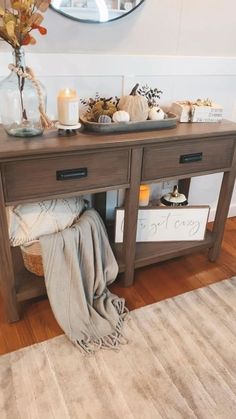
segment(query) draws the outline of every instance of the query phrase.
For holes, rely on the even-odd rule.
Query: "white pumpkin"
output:
[[[148,115],[148,119],[153,120],[163,120],[165,118],[165,114],[163,110],[159,107],[152,107],[149,111]]]
[[[130,120],[130,116],[128,112],[120,110],[121,111],[116,111],[113,115],[112,120],[113,118],[113,122],[118,123],[125,122],[129,122]]]

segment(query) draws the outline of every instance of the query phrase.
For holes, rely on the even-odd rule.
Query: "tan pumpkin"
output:
[[[147,120],[148,116],[149,107],[148,106],[148,102],[146,98],[146,97],[138,95],[137,91],[139,84],[136,84],[129,95],[127,96],[122,96],[120,100],[118,105],[118,109],[121,110],[128,112],[130,116],[130,120],[133,121],[143,121]]]

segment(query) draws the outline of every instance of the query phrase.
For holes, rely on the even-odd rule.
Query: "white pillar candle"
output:
[[[58,113],[58,120],[60,124],[67,125],[75,125],[78,123],[79,117],[79,98],[78,98],[76,90],[75,90],[67,88],[62,90],[58,93],[57,101]]]
[[[140,186],[139,197],[139,206],[148,206],[150,197],[150,186],[146,184]]]

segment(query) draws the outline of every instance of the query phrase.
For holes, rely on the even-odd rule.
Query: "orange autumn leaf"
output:
[[[38,29],[41,35],[43,35],[47,34],[47,29],[39,25],[35,24],[33,24],[32,27],[32,29]]]
[[[47,29],[41,26],[39,26],[38,29],[41,35],[46,35],[47,33]]]
[[[50,2],[50,0],[43,0],[38,2],[38,6],[37,6],[39,11],[44,12],[48,9]]]
[[[33,13],[35,14],[32,14],[29,20],[29,24],[33,27],[33,25],[40,25],[42,22],[44,18],[42,14],[38,13]]]
[[[31,36],[27,33],[23,39],[22,41],[22,45],[26,45],[30,44],[30,40]]]
[[[26,34],[26,35],[23,40],[22,43],[22,45],[30,45],[28,44],[35,45],[36,43],[36,39],[32,36],[30,34]]]
[[[30,43],[31,45],[35,45],[36,44],[36,40],[31,34],[30,37]]]

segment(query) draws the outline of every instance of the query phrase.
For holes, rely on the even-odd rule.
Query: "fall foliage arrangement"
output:
[[[87,121],[105,124],[114,123],[140,122],[148,120],[153,120],[158,121],[167,118],[167,116],[164,111],[160,108],[159,103],[160,96],[163,92],[156,88],[152,88],[146,84],[146,85],[140,87],[138,83],[133,87],[130,95],[124,95],[119,98],[118,97],[112,98],[113,97],[107,98],[101,97],[96,93],[95,99],[91,98],[87,100],[83,99],[81,102],[85,111],[83,114]]]
[[[42,13],[44,13],[48,8],[51,0],[0,0],[0,37],[15,49],[17,49],[25,45],[34,45],[37,41],[31,33],[34,30],[38,30],[41,35],[45,35],[48,31],[41,24],[44,18]]]

